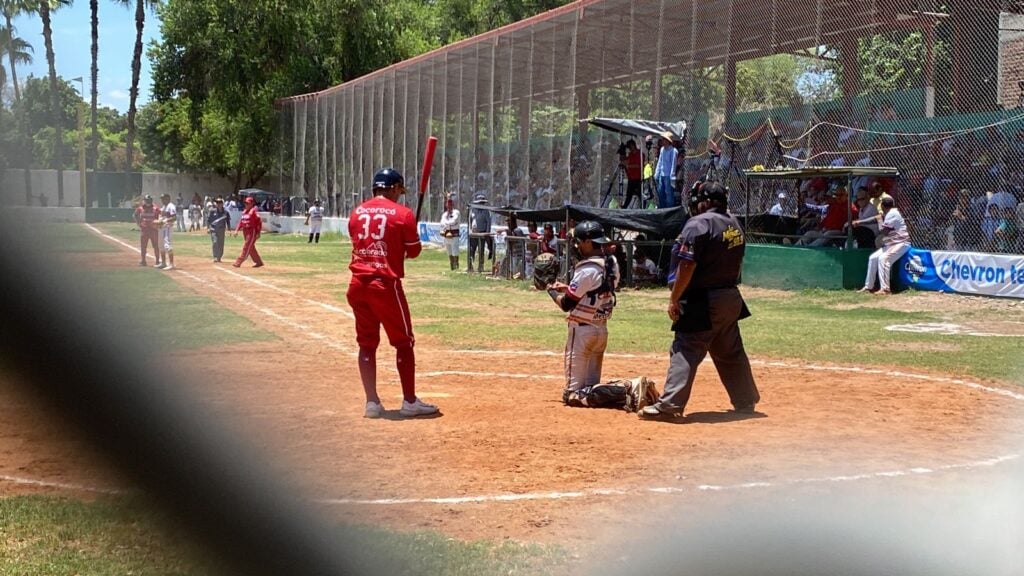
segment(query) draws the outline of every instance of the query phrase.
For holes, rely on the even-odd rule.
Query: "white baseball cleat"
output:
[[[364,414],[364,418],[369,418],[374,419],[381,418],[383,414],[384,410],[382,404],[374,402],[367,402]]]
[[[403,400],[402,406],[399,412],[402,416],[413,416],[430,415],[438,413],[438,407],[434,405],[422,402],[418,397],[413,404]]]
[[[172,265],[167,265],[167,266],[162,269],[166,271],[174,270],[176,266]]]

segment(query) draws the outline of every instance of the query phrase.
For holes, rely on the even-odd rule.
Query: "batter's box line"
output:
[[[346,345],[318,332],[313,331],[311,327],[300,323],[283,316],[271,309],[264,307],[254,307],[254,309],[272,318],[277,321],[300,331],[305,335],[333,349],[338,351],[355,355]],[[178,273],[198,283],[213,287],[212,283],[190,273],[179,269]],[[226,291],[222,294],[235,300],[246,307],[251,307],[251,303],[243,298],[229,291]]]
[[[845,483],[866,480],[899,478],[935,474],[956,470],[966,470],[994,466],[1018,459],[1019,454],[1010,454],[982,460],[931,467],[917,467],[900,470],[883,471],[868,473],[792,479],[773,482],[755,481],[732,484],[699,484],[683,487],[676,486],[656,487],[629,490],[610,488],[562,492],[543,492],[426,498],[389,498],[367,499],[340,498],[314,500],[316,504],[331,505],[358,505],[381,506],[428,504],[439,505],[451,505],[571,499],[612,496],[630,496],[646,494],[673,495],[706,492],[725,492],[820,483]]]
[[[978,383],[956,378],[926,375],[894,370],[869,369],[857,367],[834,366],[814,364],[804,364],[774,361],[751,360],[751,365],[756,365],[820,371],[845,372],[873,375],[882,375],[897,378],[913,379],[923,381],[953,384],[1007,397],[1024,402],[1024,394],[1001,388],[983,385]]]

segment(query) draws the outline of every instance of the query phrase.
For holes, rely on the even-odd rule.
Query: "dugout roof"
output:
[[[812,167],[797,169],[771,170],[744,170],[743,172],[746,177],[753,179],[802,179],[825,178],[864,177],[875,177],[896,178],[900,176],[899,169],[892,167],[879,167],[841,166],[839,167]]]

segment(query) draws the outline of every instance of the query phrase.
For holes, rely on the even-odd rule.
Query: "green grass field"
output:
[[[789,293],[749,289],[746,296],[754,317],[741,324],[748,351],[755,357],[870,366],[888,366],[994,380],[1013,387],[1024,382],[1020,337],[986,338],[885,331],[887,325],[926,322],[966,322],[978,325],[1024,317],[1020,303],[958,297],[958,306],[934,305],[916,300],[927,295],[904,293],[884,300],[851,292],[809,291]],[[160,515],[131,500],[112,498],[86,503],[58,498],[17,497],[0,500],[0,530],[5,542],[0,558],[1,574],[213,574],[202,556],[163,529]],[[545,294],[529,289],[525,283],[512,283],[449,271],[444,252],[428,248],[421,258],[408,262],[406,287],[418,336],[430,345],[454,348],[511,348],[531,350],[560,350],[564,344],[564,320]],[[565,572],[569,553],[561,548],[486,541],[462,542],[431,532],[408,533],[347,526],[339,528],[338,541],[356,542],[363,555],[353,559],[358,566],[373,566],[377,573],[496,574],[536,574]],[[173,348],[203,348],[225,343],[276,338],[269,332],[240,330],[247,320],[176,283],[167,275],[132,269],[82,271],[111,303],[116,303],[141,326],[154,326],[162,343]],[[322,237],[320,246],[308,246],[305,237],[265,234],[258,245],[268,265],[260,275],[269,281],[303,279],[320,287],[338,302],[343,302],[345,286],[331,286],[320,276],[344,272],[350,254],[347,242],[334,235]],[[610,329],[609,352],[666,353],[672,337],[665,311],[667,289],[623,290]],[[56,247],[77,257],[92,253],[121,252],[126,259],[134,256],[78,226],[58,226]],[[207,234],[176,234],[176,254],[206,258],[210,249]],[[108,224],[99,227],[133,245],[137,236],[128,225]],[[242,240],[229,238],[226,257],[237,255]]]

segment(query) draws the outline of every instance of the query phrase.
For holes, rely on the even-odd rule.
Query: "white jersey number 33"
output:
[[[360,235],[360,239],[369,237],[373,240],[380,240],[384,237],[387,221],[387,216],[382,214],[369,215],[367,214],[362,214],[358,216],[359,220],[362,224],[362,231]],[[376,230],[371,233],[371,222],[376,223]]]

